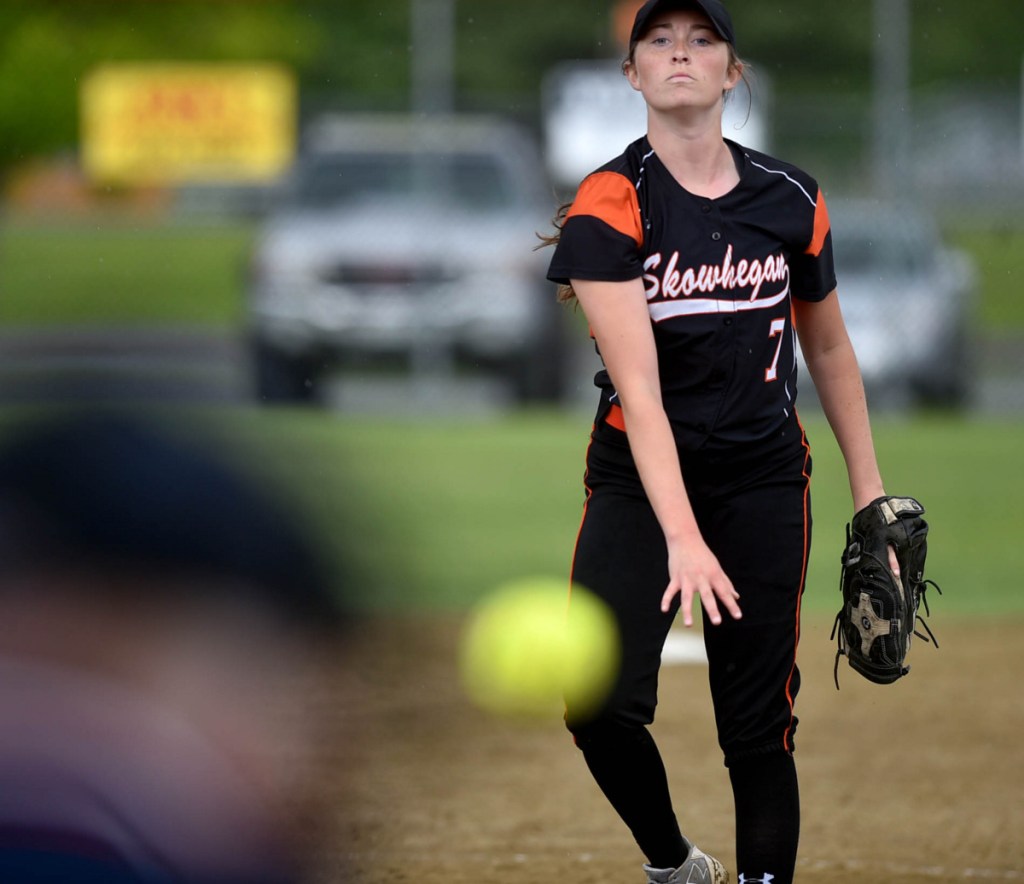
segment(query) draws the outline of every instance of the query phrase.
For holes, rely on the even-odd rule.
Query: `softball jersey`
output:
[[[716,200],[693,195],[676,182],[643,137],[583,181],[565,221],[547,278],[565,284],[571,279],[613,281],[643,280],[656,341],[664,405],[681,450],[714,449],[771,437],[792,413],[796,395],[797,368],[790,298],[820,301],[836,287],[827,204],[815,180],[795,167],[727,140],[741,178],[736,188]],[[614,406],[616,395],[606,371],[594,378],[608,404]]]

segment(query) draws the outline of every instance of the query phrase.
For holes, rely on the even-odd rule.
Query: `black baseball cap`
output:
[[[324,554],[303,524],[302,513],[244,471],[237,469],[207,446],[131,413],[93,409],[35,419],[7,432],[0,453],[0,594],[7,592],[6,577],[48,569],[63,574],[164,576],[170,582],[109,580],[104,583],[112,593],[174,594],[174,601],[217,599],[259,606],[283,623],[314,629],[340,626],[344,612]],[[80,592],[93,593],[95,581],[81,581]]]
[[[720,37],[735,47],[735,36],[731,16],[720,0],[649,0],[637,11],[630,37],[630,47],[634,46],[642,37],[647,30],[651,20],[655,15],[670,9],[685,7],[698,7],[709,18]]]

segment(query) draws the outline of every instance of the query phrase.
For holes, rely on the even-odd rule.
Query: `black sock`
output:
[[[682,864],[690,850],[690,844],[681,834],[672,806],[665,769],[655,742],[646,728],[620,726],[607,723],[586,728],[576,734],[576,740],[597,783],[614,808],[629,828],[650,865],[657,868],[675,868]]]
[[[774,884],[791,884],[794,873],[799,836],[800,814],[797,774],[793,757],[781,751],[747,758],[732,764],[729,769],[735,800],[736,824],[736,847],[738,870],[749,884],[770,880]]]

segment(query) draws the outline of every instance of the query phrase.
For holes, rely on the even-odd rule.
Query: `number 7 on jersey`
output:
[[[765,383],[776,381],[778,375],[778,362],[781,350],[783,339],[783,333],[786,328],[786,322],[785,318],[778,318],[771,321],[769,335],[769,339],[778,338],[775,351],[774,357],[770,366],[765,371]]]

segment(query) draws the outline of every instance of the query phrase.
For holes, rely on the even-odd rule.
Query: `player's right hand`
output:
[[[698,597],[712,625],[719,625],[722,621],[721,607],[725,609],[733,619],[740,619],[743,615],[738,603],[739,594],[711,551],[702,541],[674,548],[670,543],[669,554],[669,565],[670,581],[662,597],[660,609],[667,614],[671,609],[675,596],[679,594],[684,626],[693,627],[693,599]]]

